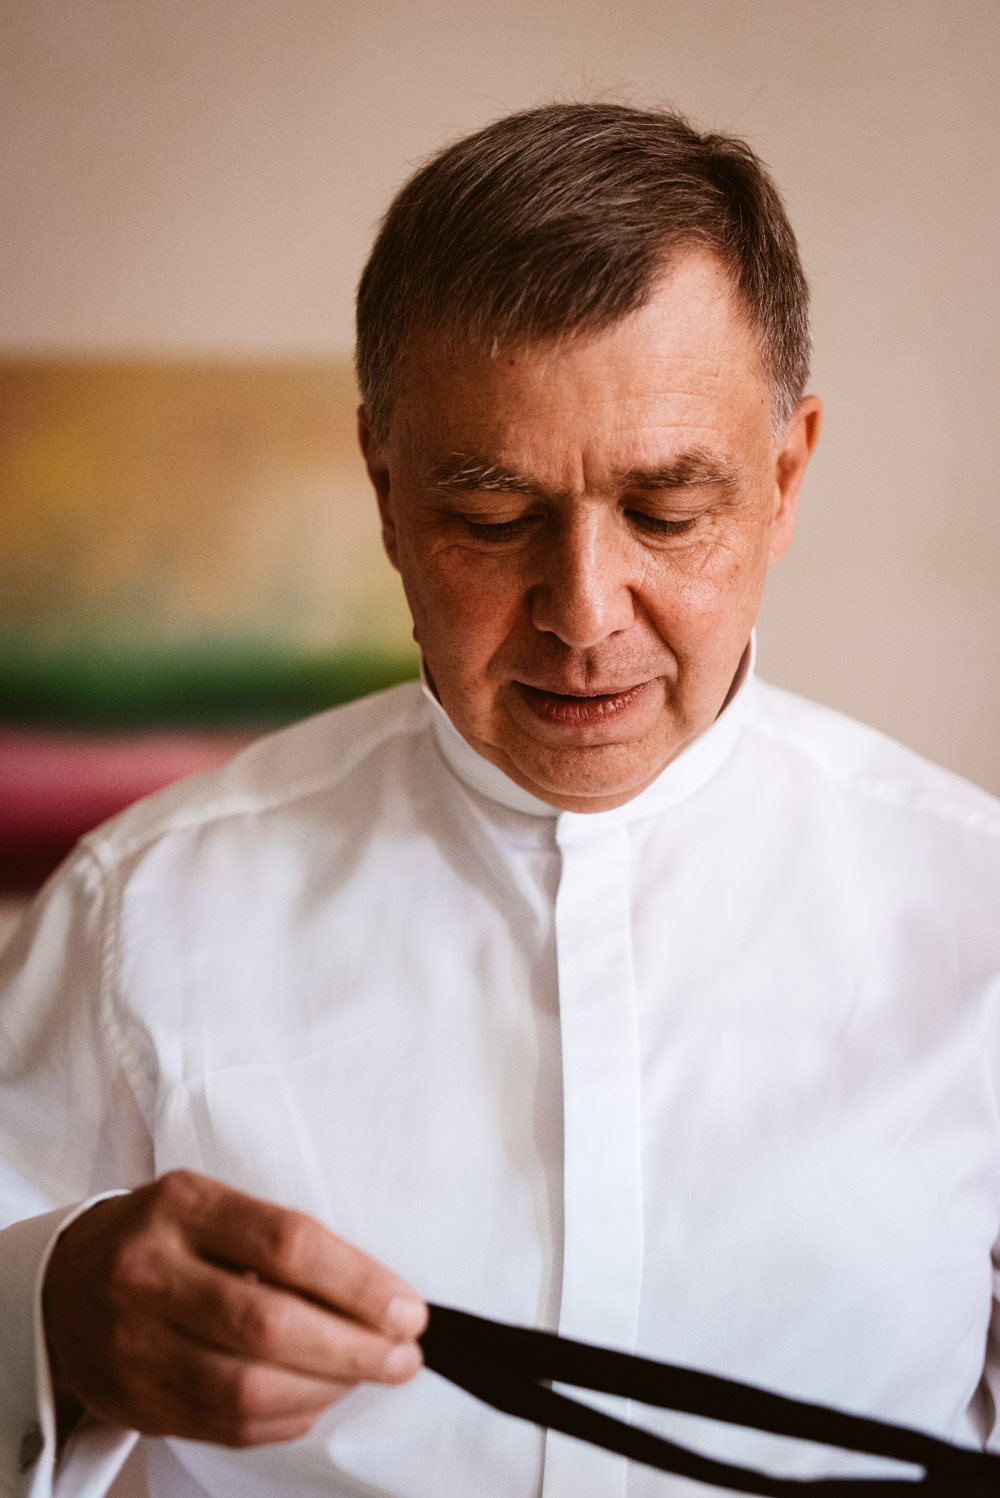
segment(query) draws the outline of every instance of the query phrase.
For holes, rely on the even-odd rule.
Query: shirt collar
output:
[[[517,785],[508,775],[482,756],[461,736],[430,688],[425,671],[421,669],[422,690],[430,708],[432,726],[440,751],[451,770],[467,787],[513,811],[558,820],[559,843],[585,837],[606,828],[663,811],[692,795],[716,773],[735,745],[746,708],[748,691],[755,667],[756,639],[752,632],[742,682],[714,723],[662,770],[658,778],[624,805],[604,812],[584,813],[561,811]]]

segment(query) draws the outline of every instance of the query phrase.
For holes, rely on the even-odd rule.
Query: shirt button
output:
[[[35,1464],[44,1447],[44,1439],[40,1426],[36,1421],[26,1428],[21,1440],[19,1450],[19,1473],[25,1473]]]

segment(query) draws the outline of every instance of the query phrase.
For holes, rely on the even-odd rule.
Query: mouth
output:
[[[650,680],[608,692],[579,694],[560,693],[516,681],[514,685],[523,702],[542,720],[555,725],[579,727],[614,723],[641,704],[653,686]]]

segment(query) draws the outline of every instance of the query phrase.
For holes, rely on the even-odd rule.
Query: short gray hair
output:
[[[372,427],[380,441],[387,435],[405,353],[418,338],[446,338],[494,348],[604,330],[646,302],[672,256],[687,248],[705,248],[723,260],[757,341],[771,389],[776,427],[784,428],[803,392],[809,369],[808,287],[782,198],[766,167],[745,142],[729,134],[700,132],[679,112],[666,108],[642,109],[614,103],[551,104],[506,116],[440,151],[407,181],[389,207],[360,280],[357,299],[357,375]]]

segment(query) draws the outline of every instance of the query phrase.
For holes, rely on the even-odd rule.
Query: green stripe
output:
[[[360,649],[310,654],[266,647],[213,645],[197,648],[168,650],[80,649],[62,652],[0,647],[0,721],[10,724],[103,729],[178,727],[225,729],[264,727],[287,722],[417,676],[417,655],[385,653]]]

